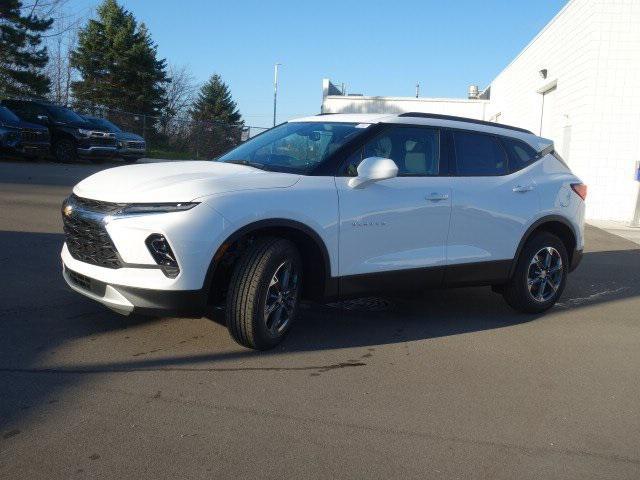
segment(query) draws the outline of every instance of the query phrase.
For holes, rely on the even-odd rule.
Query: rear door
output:
[[[505,279],[526,225],[539,210],[540,204],[535,182],[529,166],[515,171],[509,167],[509,155],[500,137],[484,133],[461,130],[450,130],[454,159],[451,181],[452,195],[452,214],[446,256],[448,265],[445,282],[449,284],[460,284],[482,282],[491,283]]]
[[[378,289],[385,290],[416,289],[441,284],[445,259],[445,248],[451,209],[450,177],[441,175],[443,162],[441,132],[435,128],[395,125],[389,126],[359,147],[347,159],[342,176],[336,177],[339,202],[340,222],[339,265],[343,291],[373,290]],[[371,184],[363,188],[355,189],[348,185],[349,179],[356,175],[356,169],[361,160],[373,156],[390,158],[398,165],[399,173],[397,177]]]

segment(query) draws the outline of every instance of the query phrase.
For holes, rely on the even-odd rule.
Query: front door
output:
[[[408,288],[417,289],[441,284],[445,259],[445,248],[451,210],[450,177],[441,176],[441,147],[440,130],[432,128],[397,125],[388,127],[352,154],[343,170],[344,176],[336,176],[340,215],[339,269],[342,293],[355,293],[366,290],[399,290]],[[348,185],[350,178],[356,175],[356,169],[362,159],[373,156],[390,158],[397,164],[399,171],[397,177],[354,189]]]

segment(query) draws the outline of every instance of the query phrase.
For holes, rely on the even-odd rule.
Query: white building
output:
[[[571,167],[588,185],[587,218],[631,222],[635,211],[640,183],[636,182],[637,164],[640,160],[640,0],[571,0],[491,83],[476,99],[453,99],[396,97],[373,97],[344,95],[326,79],[323,84],[322,112],[356,112],[389,113],[413,111],[449,114],[499,122],[525,128],[553,140],[557,149]]]

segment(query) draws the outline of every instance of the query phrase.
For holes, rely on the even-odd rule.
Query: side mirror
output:
[[[388,158],[376,157],[369,157],[361,161],[357,169],[358,177],[350,178],[348,185],[352,188],[362,188],[372,183],[396,177],[398,173],[398,168],[394,161]]]
[[[41,115],[37,115],[37,120],[42,123],[45,124],[49,124],[50,122],[49,116],[40,114]]]

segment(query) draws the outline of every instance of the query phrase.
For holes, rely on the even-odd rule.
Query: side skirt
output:
[[[331,279],[328,284],[327,293],[330,298],[337,297],[341,298],[359,296],[367,294],[388,294],[402,292],[418,292],[433,288],[494,285],[505,283],[509,278],[512,260],[493,261],[451,265],[446,267],[433,267],[391,271],[345,276]]]

